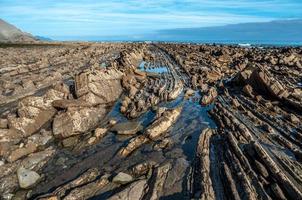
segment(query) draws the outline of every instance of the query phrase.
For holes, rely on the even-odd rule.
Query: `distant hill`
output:
[[[80,37],[76,36],[58,38],[62,40],[81,41],[155,41],[178,42],[189,42],[212,43],[229,43],[236,44],[241,43],[262,44],[285,45],[302,45],[302,19],[297,19],[295,20],[285,20],[266,22],[262,22],[234,24],[222,26],[195,28],[184,28],[161,30],[148,34],[126,35],[100,36],[84,36]]]
[[[289,20],[275,21],[259,23],[247,23],[237,24],[222,26],[213,27],[197,28],[189,28],[171,29],[158,31],[153,37],[157,40],[164,41],[181,41],[204,42],[222,42],[239,43],[243,42],[248,43],[272,43],[270,44],[278,43],[282,44],[291,43],[297,43],[302,44],[302,18],[297,20]]]
[[[35,37],[28,33],[23,32],[14,26],[8,23],[1,19],[0,20],[0,42],[33,42],[38,40]]]
[[[47,42],[54,41],[52,39],[47,37],[41,36],[35,36],[35,38],[41,41],[49,41]]]

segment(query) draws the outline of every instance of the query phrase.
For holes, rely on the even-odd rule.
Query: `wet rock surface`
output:
[[[113,132],[115,132],[120,135],[134,135],[143,129],[143,127],[140,123],[140,122],[131,121],[129,122],[119,123],[114,125],[110,130]]]
[[[302,49],[285,47],[248,48],[233,46],[178,44],[113,43],[55,43],[9,46],[3,46],[0,50],[0,199],[41,199],[45,200],[76,199],[302,199],[302,140],[302,87]]]

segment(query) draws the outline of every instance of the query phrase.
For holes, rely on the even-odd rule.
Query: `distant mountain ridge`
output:
[[[261,44],[284,45],[302,45],[302,19],[297,19],[293,20],[283,20],[267,22],[259,22],[249,23],[233,24],[222,26],[194,28],[184,28],[161,30],[148,34],[126,35],[98,36],[69,36],[61,37],[60,40],[73,41],[148,41],[171,42],[186,42],[209,43],[214,43],[235,44],[242,43]]]
[[[23,32],[22,31],[11,24],[8,23],[1,19],[0,20],[0,42],[32,42],[37,41],[37,39],[29,33]]]
[[[50,38],[42,36],[37,36],[36,34],[35,38],[41,41],[46,41],[50,42],[51,41],[55,41]]]
[[[224,42],[228,41],[241,42],[264,43],[274,43],[278,42],[285,43],[302,43],[302,19],[297,19],[293,20],[283,20],[267,22],[234,24],[230,25],[220,26],[215,27],[193,28],[185,28],[173,29],[161,30],[157,32],[156,36],[157,40],[161,40],[190,41],[200,42],[204,41],[215,42]]]

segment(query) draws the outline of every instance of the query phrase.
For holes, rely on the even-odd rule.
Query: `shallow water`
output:
[[[172,101],[168,102],[163,102],[158,105],[160,107],[175,108],[178,106],[183,106],[182,111],[180,116],[174,125],[170,129],[169,133],[165,135],[174,139],[175,148],[181,148],[186,156],[188,160],[192,160],[195,153],[195,149],[198,141],[199,136],[203,129],[208,128],[217,128],[214,122],[209,116],[207,112],[213,108],[213,104],[206,106],[201,106],[199,102],[201,95],[197,90],[192,97],[185,99],[183,92],[178,98]],[[120,122],[130,121],[123,115],[119,111],[122,102],[118,101],[113,107],[111,111],[108,115],[109,118],[113,118]],[[150,109],[135,120],[140,121],[145,128],[152,123],[156,115],[156,112]]]
[[[199,102],[200,98],[200,93],[195,91],[195,95],[187,99],[182,98],[180,102],[178,99],[179,104],[183,104],[183,107],[181,115],[171,129],[171,133],[173,140],[175,140],[176,147],[178,147],[182,149],[185,156],[187,160],[192,161],[195,155],[195,152],[200,134],[206,128],[217,128],[214,122],[209,116],[208,111],[212,109],[214,105],[205,106],[201,106]],[[166,107],[173,107],[177,106],[172,102]]]
[[[142,61],[139,66],[138,68],[142,71],[154,73],[166,73],[168,72],[168,68],[164,66],[150,66],[150,63],[148,63],[144,61]]]
[[[120,157],[117,153],[122,147],[128,144],[129,140],[136,136],[121,136],[110,132],[101,140],[96,144],[77,151],[71,151],[67,149],[58,149],[57,154],[50,161],[44,171],[48,176],[45,183],[38,186],[33,194],[45,193],[58,186],[73,179],[85,171],[90,168],[96,167],[103,171],[110,174],[126,170],[130,167],[136,164],[148,161],[154,161],[157,163],[163,163],[168,160],[186,159],[188,163],[192,162],[195,156],[195,152],[200,134],[207,127],[216,128],[215,123],[209,117],[207,111],[213,108],[213,105],[207,106],[200,106],[199,101],[201,96],[199,92],[195,92],[195,95],[189,98],[185,98],[183,92],[176,100],[161,103],[157,106],[163,106],[169,108],[174,108],[178,106],[182,106],[182,111],[178,119],[163,137],[172,141],[171,146],[165,149],[155,150],[154,145],[160,141],[151,141],[136,150],[126,158]],[[125,122],[129,120],[120,112],[121,101],[120,100],[115,103],[103,122],[104,124],[113,118],[120,122]],[[135,120],[139,120],[145,128],[152,123],[156,116],[156,112],[150,109]],[[60,164],[59,160],[65,160]],[[101,123],[99,127],[104,127]],[[56,174],[60,171],[60,175]],[[139,134],[144,134],[143,132]]]
[[[107,64],[104,62],[100,64],[101,69],[102,68],[106,68]]]

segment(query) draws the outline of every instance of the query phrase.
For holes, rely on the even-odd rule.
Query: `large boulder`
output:
[[[122,51],[120,54],[119,63],[120,61],[120,66],[122,66],[127,69],[130,68],[131,68],[135,69],[140,63],[143,59],[143,52],[139,49],[133,49],[129,52],[130,51]]]
[[[84,133],[96,127],[100,120],[104,117],[106,113],[106,109],[104,104],[108,104],[117,100],[122,92],[121,80],[123,75],[120,71],[113,69],[102,69],[98,70],[91,70],[81,73],[75,77],[75,92],[78,99],[76,100],[61,100],[53,102],[53,106],[60,108],[67,108],[67,111],[61,113],[56,116],[53,122],[53,133],[56,137],[65,138],[76,135]]]
[[[297,91],[292,91],[284,86],[281,82],[277,80],[273,77],[269,76],[268,72],[265,71],[259,68],[255,69],[248,69],[243,72],[239,72],[233,82],[241,85],[245,85],[242,90],[249,96],[253,97],[252,90],[259,94],[264,95],[273,99],[281,101],[286,105],[298,111],[302,111],[302,106],[301,99],[300,95],[295,92]]]
[[[278,81],[273,78],[270,78],[267,73],[263,70],[252,67],[248,67],[243,71],[238,73],[235,79],[234,80],[235,82],[241,85],[249,85],[258,93],[273,97],[273,98],[280,99],[287,98],[289,95],[289,93],[285,87]]]
[[[98,122],[103,118],[107,110],[103,107],[93,107],[91,108],[79,108],[69,109],[65,112],[59,114],[54,118],[53,125],[53,132],[54,136],[64,138],[79,134],[84,133],[97,126]]]
[[[56,100],[60,100],[64,99],[65,95],[64,93],[53,89],[51,89],[47,91],[45,95],[41,96],[30,96],[23,99],[19,102],[18,107],[18,114],[20,117],[24,117],[32,119],[38,117],[39,113],[45,110],[55,110],[52,106],[52,102]]]
[[[81,73],[75,77],[76,94],[79,99],[87,102],[93,105],[103,104],[116,101],[122,92],[121,80],[123,75],[120,71],[113,69],[109,70],[95,70]]]
[[[52,102],[56,100],[62,99],[65,97],[64,93],[51,89],[46,92],[46,94],[40,97],[32,96],[25,98],[19,102],[18,109],[18,113],[19,117],[12,117],[8,118],[8,125],[10,129],[14,129],[20,131],[25,138],[33,134],[39,130],[48,122],[53,118],[57,111],[52,106]]]
[[[52,109],[50,110],[43,110],[38,113],[35,118],[31,119],[31,118],[22,117],[18,118],[14,117],[9,119],[9,125],[10,129],[15,129],[21,132],[24,137],[27,137],[35,133],[39,130],[48,122],[53,118],[56,112]]]
[[[279,82],[275,80],[271,80],[267,74],[263,71],[259,70],[254,70],[250,77],[250,79],[248,80],[252,86],[255,90],[262,94],[267,94],[280,99],[284,97],[287,97],[288,95],[285,89]]]

